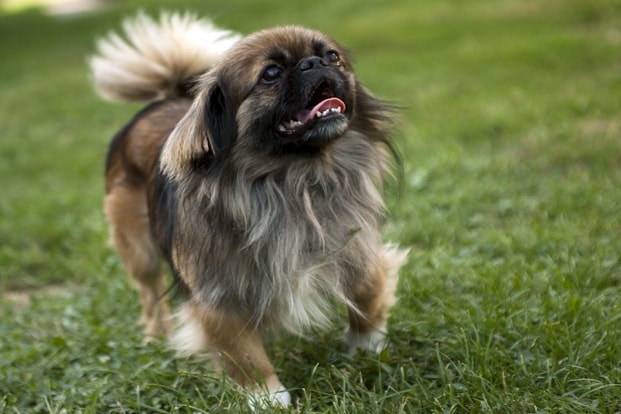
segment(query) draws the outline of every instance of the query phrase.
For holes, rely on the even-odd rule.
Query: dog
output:
[[[407,251],[382,241],[381,230],[385,219],[384,180],[395,169],[395,149],[390,138],[393,110],[357,81],[348,50],[324,33],[297,26],[281,26],[242,37],[189,14],[164,13],[158,21],[141,14],[124,23],[125,36],[113,34],[100,38],[90,62],[95,87],[102,97],[116,101],[151,101],[112,139],[106,162],[104,213],[110,225],[112,242],[140,294],[146,339],[170,335],[175,346],[186,354],[211,350],[231,378],[248,392],[251,402],[290,406],[291,398],[265,353],[262,337],[269,330],[281,329],[298,334],[329,325],[340,303],[345,303],[349,323],[345,336],[352,354],[359,348],[378,351],[384,348],[388,311],[394,302],[398,271],[406,259]],[[187,298],[179,314],[180,327],[172,334],[166,279],[160,264],[167,261],[177,283]]]

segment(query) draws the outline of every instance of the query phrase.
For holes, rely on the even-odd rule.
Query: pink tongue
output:
[[[322,112],[329,109],[336,108],[340,108],[341,113],[345,112],[346,106],[343,101],[338,98],[334,97],[326,99],[318,104],[310,110],[302,110],[296,114],[297,120],[303,123],[305,123],[314,118],[317,112]]]

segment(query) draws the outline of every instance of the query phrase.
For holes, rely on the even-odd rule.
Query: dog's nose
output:
[[[316,56],[305,58],[299,62],[299,69],[303,72],[310,70],[317,69],[323,66],[327,66],[327,65],[326,61],[322,58],[317,56]]]

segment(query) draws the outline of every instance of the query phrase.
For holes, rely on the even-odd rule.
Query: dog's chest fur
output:
[[[379,230],[384,206],[378,187],[379,179],[385,167],[377,157],[377,149],[360,134],[350,133],[334,146],[329,158],[312,163],[300,163],[273,174],[266,175],[250,183],[246,179],[248,173],[240,170],[224,171],[218,179],[194,181],[200,184],[192,191],[182,190],[171,198],[178,200],[174,208],[177,225],[197,220],[180,220],[180,215],[191,214],[201,218],[202,228],[174,228],[171,240],[173,266],[180,279],[188,284],[194,297],[216,308],[239,313],[251,323],[260,326],[280,325],[298,333],[306,328],[328,323],[334,297],[349,303],[351,298],[345,293],[355,278],[362,277],[369,266],[374,266],[377,260],[375,256],[381,244]]]

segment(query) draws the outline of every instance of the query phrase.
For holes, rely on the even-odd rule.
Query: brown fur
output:
[[[325,34],[297,27],[283,27],[252,34],[235,45],[198,80],[194,101],[171,97],[148,106],[114,138],[107,161],[105,211],[111,226],[112,238],[127,271],[139,288],[143,308],[142,319],[147,337],[171,334],[160,257],[166,258],[178,280],[189,292],[176,342],[183,349],[196,352],[208,347],[217,352],[231,378],[253,393],[260,393],[260,385],[264,383],[271,398],[285,392],[263,348],[262,332],[275,326],[297,332],[330,322],[335,297],[348,306],[350,342],[357,346],[384,332],[389,310],[393,303],[398,269],[406,253],[380,242],[384,210],[381,194],[383,176],[390,167],[389,110],[356,80],[346,51]],[[290,138],[273,132],[278,123],[300,110],[321,87],[345,101],[348,110]],[[262,71],[275,61],[284,71],[276,84],[262,81]],[[341,60],[326,65],[329,51],[336,51]],[[311,72],[299,68],[302,61],[318,66]],[[287,397],[275,397],[283,405],[289,404]],[[115,84],[112,78],[98,84]]]

